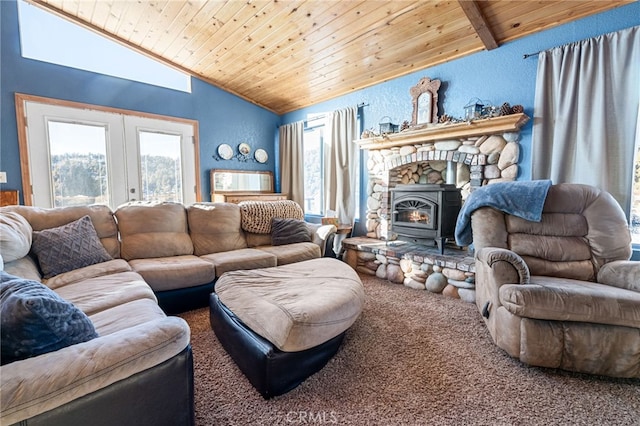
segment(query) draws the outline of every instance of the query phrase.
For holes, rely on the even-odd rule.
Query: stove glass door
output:
[[[429,229],[436,229],[435,210],[436,204],[425,201],[412,199],[414,200],[406,200],[396,204],[394,212],[395,215],[394,222],[399,225],[405,225],[428,228]]]

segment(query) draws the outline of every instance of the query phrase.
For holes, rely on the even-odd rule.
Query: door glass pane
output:
[[[140,173],[141,182],[142,200],[147,201],[159,202],[166,201],[183,203],[182,190],[181,143],[181,135],[143,131],[139,131]]]
[[[323,136],[322,128],[318,127],[305,132],[303,138],[304,172],[304,193],[305,203],[304,210],[306,214],[311,214],[322,215],[323,184],[322,167],[323,156],[322,145]]]
[[[106,128],[102,126],[51,121],[47,122],[49,140],[52,182],[53,202],[54,207],[96,204],[109,204],[108,172],[106,161]]]

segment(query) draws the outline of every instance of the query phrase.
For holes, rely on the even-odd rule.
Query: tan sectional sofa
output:
[[[104,205],[44,209],[22,206],[0,208],[0,246],[5,273],[41,282],[54,292],[80,309],[92,322],[99,337],[51,352],[4,364],[0,368],[1,400],[0,424],[101,424],[170,425],[193,424],[193,369],[189,327],[182,319],[166,315],[207,304],[216,279],[227,271],[275,266],[320,257],[324,254],[324,243],[336,227],[306,224],[310,241],[271,246],[270,228],[260,234],[243,230],[243,218],[254,209],[263,210],[265,206],[253,203],[244,206],[222,203],[199,203],[187,207],[174,203],[132,203],[118,207],[114,212]],[[42,266],[32,247],[30,231],[52,230],[87,216],[90,217],[97,236],[111,259],[67,271],[48,278],[43,277]],[[280,202],[271,205],[259,216],[263,220],[292,208],[300,218],[299,206]]]

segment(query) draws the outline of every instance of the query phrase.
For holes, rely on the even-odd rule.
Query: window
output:
[[[323,178],[324,160],[323,149],[323,133],[324,127],[320,126],[305,130],[303,138],[304,172],[304,193],[305,203],[304,210],[306,214],[317,215],[324,215],[323,202],[323,189],[324,183]]]
[[[23,1],[19,0],[18,5],[22,56],[28,58],[145,83],[191,93],[191,77],[186,74],[76,24]]]
[[[304,208],[305,214],[322,216],[326,214],[324,191],[325,152],[324,129],[324,123],[313,127],[309,127],[305,129],[303,137],[304,177],[304,193],[305,203]],[[360,151],[356,164],[356,168],[352,172],[356,175],[355,197],[355,218],[359,219],[360,199],[360,159],[362,154]],[[309,122],[323,118],[326,114],[319,114],[308,117]],[[358,128],[360,128],[360,117],[358,117]]]
[[[128,201],[170,201],[189,204],[199,200],[197,180],[199,170],[196,160],[197,142],[195,136],[195,121],[146,115],[136,115],[132,112],[61,101],[55,101],[18,94],[16,107],[23,111],[28,125],[21,134],[21,152],[28,155],[20,160],[28,165],[28,181],[23,181],[26,204],[42,207],[57,207],[73,205],[106,204],[113,208]]]

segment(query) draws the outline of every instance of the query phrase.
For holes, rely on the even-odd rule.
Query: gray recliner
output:
[[[494,342],[512,356],[527,364],[616,377],[640,377],[640,262],[631,261],[631,239],[625,214],[610,194],[590,186],[575,184],[557,184],[549,188],[540,223],[509,215],[490,207],[482,207],[472,212],[471,219],[474,245],[476,250],[476,303],[482,314]]]

